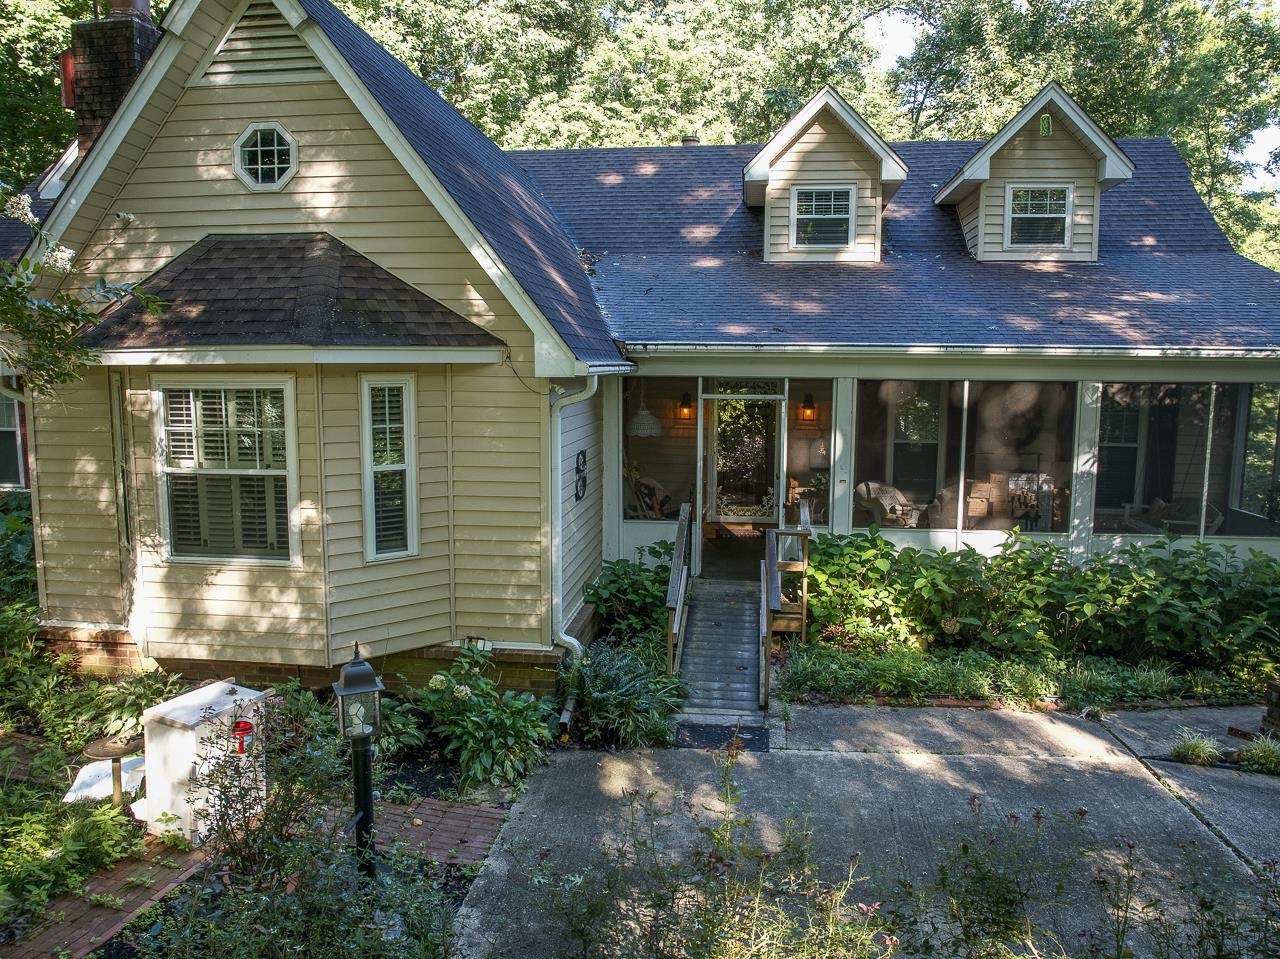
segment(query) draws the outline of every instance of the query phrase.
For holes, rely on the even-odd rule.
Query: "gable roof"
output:
[[[327,0],[298,0],[425,164],[431,170],[579,361],[603,367],[627,365],[603,320],[578,253],[549,204],[525,172],[441,96],[348,19]]]
[[[0,262],[15,262],[23,256],[35,235],[31,227],[19,220],[10,217],[0,216]],[[51,199],[42,199],[39,195],[39,188],[49,171],[47,171],[20,192],[31,198],[31,210],[38,220],[42,222],[47,217],[55,202]]]
[[[1098,180],[1102,190],[1107,190],[1129,179],[1134,174],[1134,164],[1117,142],[1105,133],[1056,81],[1051,81],[993,137],[978,148],[935,194],[934,201],[939,204],[956,202],[979,184],[990,178],[990,161],[998,151],[1038,114],[1052,104],[1062,113],[1070,130],[1098,158]]]
[[[770,178],[770,168],[779,155],[813,124],[823,110],[829,111],[847,128],[851,135],[875,155],[881,162],[881,180],[885,197],[889,198],[906,179],[908,170],[907,165],[888,143],[840,95],[832,86],[826,85],[803,107],[746,163],[743,173],[743,188],[745,200],[749,205],[758,206],[764,203],[765,190]]]
[[[854,264],[764,263],[762,212],[742,204],[739,170],[759,149],[745,146],[519,152],[513,155],[536,179],[580,245],[592,254],[595,291],[615,336],[636,348],[659,345],[737,349],[805,348],[900,351],[908,347],[1151,351],[1186,349],[1280,350],[1280,275],[1236,254],[1196,192],[1182,158],[1167,139],[1121,141],[1138,166],[1133,178],[1101,196],[1100,256],[1097,263],[977,262],[969,255],[953,208],[934,205],[932,192],[979,144],[971,142],[915,142],[894,145],[913,172],[884,212],[884,254],[881,262]]]
[[[151,314],[132,296],[106,310],[100,323],[85,335],[85,343],[92,348],[106,350],[153,350],[183,347],[261,346],[460,347],[502,347],[502,341],[398,278],[327,233],[207,236],[145,281],[143,287],[162,302],[159,314]]]

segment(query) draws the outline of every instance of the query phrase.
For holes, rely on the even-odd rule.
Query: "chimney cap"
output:
[[[132,17],[150,20],[150,0],[110,0],[110,17]]]
[[[699,136],[693,132],[682,137],[681,146],[695,146],[700,145],[701,141]]]

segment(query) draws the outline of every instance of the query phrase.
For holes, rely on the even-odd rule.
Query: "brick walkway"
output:
[[[84,957],[116,934],[127,923],[192,875],[204,857],[200,851],[173,852],[148,839],[148,852],[142,860],[125,860],[89,879],[86,895],[67,895],[52,901],[47,910],[49,919],[22,942],[0,946],[0,959],[48,959],[62,948],[73,959]],[[483,861],[493,844],[506,814],[503,809],[422,799],[408,805],[380,803],[376,810],[375,839],[380,846],[402,845],[411,853],[446,864],[468,865]],[[124,901],[121,909],[90,905],[86,896],[95,893],[119,897]],[[159,865],[156,860],[170,861],[173,865]]]
[[[126,859],[107,870],[96,874],[87,881],[85,895],[69,894],[53,900],[48,906],[46,922],[23,941],[0,947],[1,959],[48,959],[61,949],[74,959],[87,955],[114,935],[134,917],[190,877],[204,857],[200,851],[173,851],[148,838],[147,854],[141,859]],[[90,904],[87,896],[95,893],[119,897],[124,901],[120,909]]]
[[[6,775],[16,780],[28,778],[31,763],[46,745],[47,741],[43,738],[14,732],[0,728],[0,776]]]

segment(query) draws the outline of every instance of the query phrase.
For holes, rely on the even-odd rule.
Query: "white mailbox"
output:
[[[199,840],[197,814],[208,799],[191,785],[200,760],[209,758],[213,748],[234,751],[247,746],[246,761],[259,762],[248,741],[259,721],[265,693],[224,681],[200,687],[149,708],[143,712],[146,783],[145,818],[152,833],[178,832],[192,841]]]

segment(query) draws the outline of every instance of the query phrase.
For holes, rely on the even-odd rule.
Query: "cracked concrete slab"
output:
[[[1173,762],[1151,761],[1152,767],[1221,832],[1227,840],[1256,864],[1280,859],[1280,777],[1213,767],[1197,767]]]
[[[945,755],[986,755],[990,756],[1122,758],[1126,754],[1105,730],[1092,721],[1059,713],[1037,713],[1008,710],[952,708],[864,707],[791,705],[786,723],[771,722],[771,740],[776,748],[830,751],[846,753],[927,753]]]
[[[1137,755],[1146,757],[1167,756],[1183,727],[1203,735],[1215,737],[1226,748],[1238,748],[1243,741],[1227,735],[1227,729],[1232,726],[1254,732],[1259,730],[1264,710],[1261,705],[1240,707],[1196,707],[1140,711],[1136,710],[1121,710],[1106,714],[1103,721],[1109,730]]]
[[[919,720],[917,734],[900,733],[896,743],[918,747],[888,752],[786,750],[742,755],[734,775],[742,793],[740,812],[750,817],[759,842],[775,848],[789,819],[803,820],[813,832],[815,857],[830,878],[840,878],[852,855],[860,853],[869,898],[891,891],[901,876],[917,879],[932,877],[944,852],[970,823],[969,798],[977,794],[998,818],[1011,811],[1027,818],[1037,806],[1049,814],[1087,809],[1077,840],[1100,849],[1115,849],[1121,840],[1135,841],[1143,864],[1153,876],[1186,874],[1186,843],[1199,848],[1206,869],[1236,881],[1248,875],[1242,863],[1132,756],[1100,745],[1089,729],[1056,717],[1036,717],[1032,728],[1007,716],[945,718],[955,710],[926,710],[924,716],[896,710],[898,724]],[[688,811],[705,820],[718,814],[718,770],[711,754],[693,749],[621,753],[565,752],[536,773],[513,809],[494,852],[469,892],[458,922],[463,956],[557,956],[557,947],[545,916],[545,889],[531,886],[521,874],[543,848],[557,867],[572,873],[600,860],[602,844],[617,840],[628,817],[630,795],[651,795],[656,808],[671,814],[659,834],[663,843],[675,849],[692,842],[697,831]],[[1078,932],[1095,907],[1087,867],[1077,864],[1071,885],[1080,901],[1065,913]],[[815,742],[820,720],[857,730],[876,727],[888,717],[814,715],[806,741]],[[1019,731],[1024,733],[1020,755],[992,754],[992,744],[1013,752]],[[861,741],[859,732],[828,736],[828,740]],[[961,754],[923,752],[922,744]],[[1078,755],[1049,755],[1049,751],[1069,749]]]

